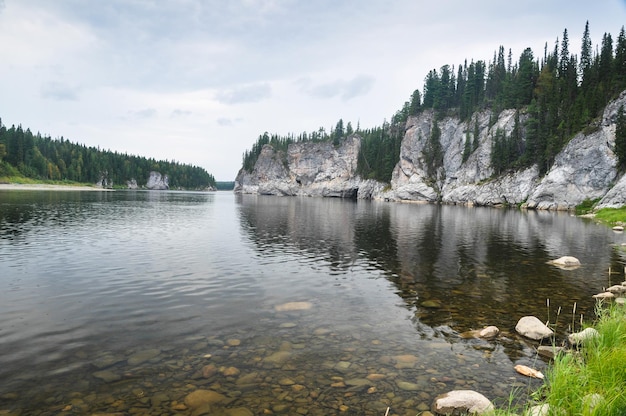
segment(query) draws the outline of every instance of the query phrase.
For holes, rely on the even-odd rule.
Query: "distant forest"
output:
[[[139,186],[145,185],[151,171],[155,171],[168,175],[170,188],[195,189],[204,189],[215,184],[215,178],[202,168],[171,161],[158,161],[154,159],[119,153],[70,142],[62,137],[58,140],[32,133],[29,129],[24,130],[21,125],[7,128],[0,122],[0,177],[23,176],[30,178],[46,180],[71,181],[94,184],[103,180],[115,186],[126,187],[126,182],[134,178]]]
[[[393,115],[391,122],[372,129],[362,130],[358,127],[353,131],[350,123],[344,128],[343,119],[327,132],[323,127],[316,132],[284,136],[263,134],[243,157],[243,168],[251,172],[264,144],[270,144],[278,150],[285,150],[291,142],[329,140],[337,145],[344,136],[357,132],[363,139],[356,172],[363,177],[389,182],[392,171],[399,159],[400,145],[405,132],[404,126],[410,116],[415,116],[426,110],[434,110],[436,115],[425,157],[429,170],[435,169],[443,162],[437,122],[447,116],[458,117],[467,123],[465,147],[463,157],[464,162],[477,147],[477,124],[472,118],[477,111],[490,109],[494,120],[503,109],[517,109],[516,125],[510,137],[497,131],[492,152],[492,165],[497,174],[508,169],[520,169],[537,163],[542,174],[548,171],[558,153],[577,132],[597,126],[603,109],[609,101],[626,89],[626,35],[623,26],[615,43],[610,33],[603,34],[600,47],[593,47],[588,21],[583,32],[580,55],[570,53],[568,30],[550,48],[546,42],[542,56],[537,58],[530,48],[525,49],[514,63],[512,51],[500,46],[495,52],[491,61],[465,61],[456,67],[448,65],[430,71],[426,76],[422,90],[416,89],[403,107]],[[519,116],[522,111],[526,113],[525,122],[521,125]]]

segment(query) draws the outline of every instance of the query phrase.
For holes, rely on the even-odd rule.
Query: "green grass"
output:
[[[566,415],[608,415],[626,415],[626,308],[618,305],[611,305],[604,308],[598,307],[598,320],[594,326],[600,334],[598,338],[588,341],[579,351],[561,355],[557,357],[547,373],[548,381],[542,392],[545,403],[549,404],[551,409],[559,409]],[[602,397],[594,407],[590,406],[594,394]]]
[[[42,184],[58,185],[73,186],[93,186],[93,184],[76,182],[67,180],[44,180],[29,178],[23,176],[15,175],[10,176],[0,176],[0,183],[13,184],[25,184],[29,185]]]
[[[597,219],[612,225],[621,224],[626,224],[626,207],[622,207],[620,208],[604,208],[597,211],[595,217]]]

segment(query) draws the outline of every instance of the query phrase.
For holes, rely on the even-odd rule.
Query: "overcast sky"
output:
[[[265,131],[283,135],[332,127],[340,119],[362,127],[375,127],[392,116],[418,87],[421,91],[427,71],[448,64],[457,66],[466,59],[490,61],[499,45],[512,50],[515,61],[527,46],[541,57],[546,41],[551,49],[567,27],[571,52],[578,54],[585,22],[589,20],[592,43],[599,46],[606,31],[615,39],[626,20],[625,0],[527,0],[514,1],[492,0],[123,0],[0,0],[0,117],[6,126],[21,124],[32,131],[106,149],[202,166],[218,180],[233,180],[241,165],[242,154]]]

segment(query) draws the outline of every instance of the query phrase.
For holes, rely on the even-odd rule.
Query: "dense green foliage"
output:
[[[546,43],[542,58],[536,58],[532,50],[526,47],[515,63],[510,48],[507,54],[501,45],[490,62],[480,61],[463,62],[458,68],[446,64],[438,70],[433,69],[426,76],[422,92],[415,90],[408,101],[393,116],[390,123],[367,130],[355,130],[363,139],[356,172],[363,177],[388,182],[399,158],[400,146],[407,119],[427,110],[435,112],[431,136],[422,139],[429,140],[424,147],[424,158],[429,175],[435,175],[440,164],[442,150],[439,142],[437,122],[446,116],[457,116],[468,124],[462,157],[464,163],[478,146],[479,127],[477,118],[472,116],[478,111],[490,109],[493,117],[504,109],[517,109],[514,129],[509,136],[503,131],[496,131],[492,152],[491,164],[497,175],[511,169],[520,169],[536,164],[542,174],[548,171],[558,153],[576,133],[584,129],[593,129],[605,105],[626,88],[626,35],[623,26],[614,44],[611,34],[604,33],[599,50],[594,53],[588,22],[583,33],[580,56],[570,53],[568,30],[564,30],[561,40],[556,40],[550,52]],[[331,140],[335,146],[339,145],[341,138],[353,132],[349,123],[345,130],[341,119],[329,133],[322,127],[316,132],[283,137],[264,133],[243,157],[243,168],[251,172],[264,144],[270,144],[277,150],[285,151],[292,142]],[[622,111],[618,123],[616,149],[622,171],[626,169],[626,122]],[[524,121],[520,121],[520,114],[525,114]]]
[[[217,181],[215,186],[217,190],[227,190],[231,191],[234,189],[235,183],[234,181]]]
[[[169,176],[169,183],[171,188],[200,189],[215,185],[215,178],[202,168],[189,165],[184,165],[174,161],[158,161],[154,159],[119,153],[73,143],[63,138],[56,140],[33,133],[28,129],[24,130],[21,126],[8,128],[0,123],[0,177],[14,176],[20,174],[26,177],[44,180],[66,180],[87,183],[96,183],[105,180],[107,184],[122,185],[134,178],[140,186],[145,185],[151,171],[156,171]]]
[[[536,59],[531,48],[524,49],[517,62],[513,62],[511,49],[505,59],[505,48],[501,45],[490,63],[480,61],[460,64],[455,76],[455,68],[445,64],[439,71],[432,69],[425,78],[423,100],[419,102],[421,95],[416,90],[393,119],[400,122],[427,109],[435,110],[440,117],[447,115],[457,116],[471,124],[471,117],[476,111],[491,109],[495,114],[507,108],[525,111],[528,117],[524,125],[519,124],[519,113],[513,137],[506,137],[503,132],[498,132],[492,159],[494,170],[499,173],[507,169],[525,167],[536,163],[542,173],[548,170],[557,154],[574,134],[590,125],[600,114],[606,104],[626,88],[626,36],[623,26],[614,45],[610,34],[604,34],[599,52],[593,53],[588,22],[583,34],[580,58],[570,52],[567,28],[563,33],[561,41],[557,39],[551,52],[546,45],[542,59]],[[469,136],[469,126],[462,160],[466,161],[472,151],[467,140]],[[624,151],[622,168],[626,167],[626,144]]]

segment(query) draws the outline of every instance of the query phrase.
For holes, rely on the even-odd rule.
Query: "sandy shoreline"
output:
[[[64,185],[42,184],[0,184],[0,190],[37,190],[72,191],[113,191],[110,189],[105,189],[96,187],[88,186]]]

